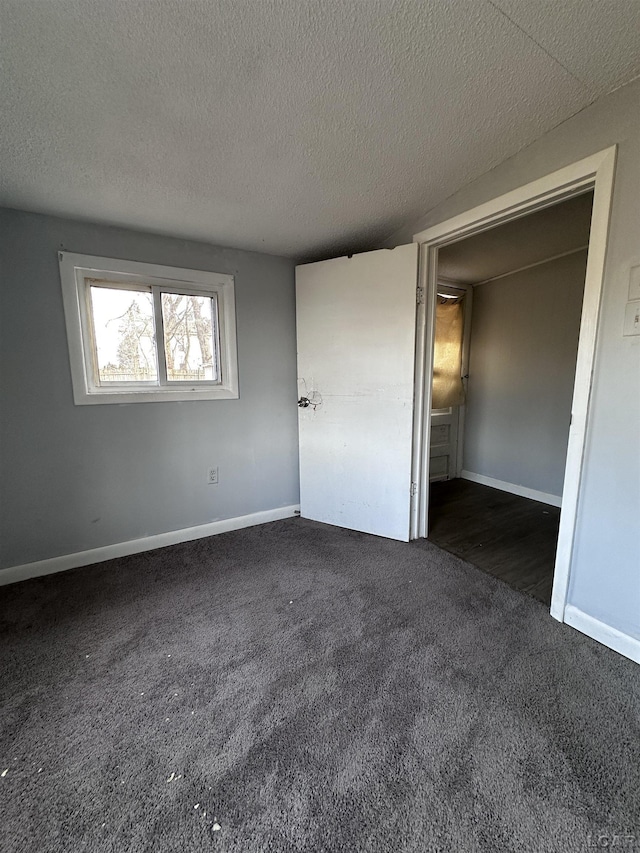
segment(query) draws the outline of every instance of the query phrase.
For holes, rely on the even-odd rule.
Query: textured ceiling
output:
[[[440,249],[438,271],[442,278],[469,284],[475,284],[583,247],[588,244],[593,200],[593,193],[589,192],[486,231]]]
[[[0,96],[0,204],[311,259],[376,246],[382,239],[603,94],[640,74],[640,1],[530,0],[243,0],[0,0],[3,84]]]

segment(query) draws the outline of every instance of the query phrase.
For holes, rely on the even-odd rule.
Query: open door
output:
[[[296,270],[301,513],[302,517],[403,541],[409,540],[410,523],[418,247],[416,243],[389,250],[382,250],[300,266]]]
[[[578,625],[567,601],[588,422],[600,303],[603,283],[617,147],[612,146],[428,228],[413,237],[421,246],[421,262],[420,284],[425,293],[425,304],[418,317],[419,342],[417,364],[420,387],[415,399],[420,426],[416,431],[416,463],[414,467],[414,480],[417,484],[416,519],[415,529],[418,537],[428,537],[429,497],[429,440],[430,436],[435,315],[438,281],[438,254],[440,248],[584,193],[594,191],[584,291],[563,490],[550,613],[556,619]],[[579,630],[586,630],[582,622]]]
[[[446,284],[438,282],[436,298],[436,306],[430,442],[429,481],[433,482],[452,479],[460,476],[462,468],[462,445],[464,433],[464,404],[468,374],[469,345],[470,339],[472,287],[464,284]]]

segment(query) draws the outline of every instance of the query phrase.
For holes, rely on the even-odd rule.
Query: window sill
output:
[[[196,401],[207,401],[225,399],[239,399],[239,394],[237,390],[218,387],[209,387],[197,389],[174,389],[160,390],[156,389],[144,390],[139,389],[128,391],[122,389],[94,392],[86,392],[74,393],[74,401],[76,405],[124,404],[139,403],[179,402]]]

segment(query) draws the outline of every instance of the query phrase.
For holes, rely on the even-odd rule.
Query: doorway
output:
[[[560,498],[561,502],[550,611],[554,617],[563,622],[569,581],[573,542],[591,389],[591,382],[615,162],[615,148],[610,148],[415,235],[413,239],[421,245],[421,272],[420,285],[424,290],[424,308],[418,312],[416,378],[416,403],[414,427],[414,462],[413,475],[417,484],[415,504],[412,508],[412,538],[429,537],[429,519],[432,386],[435,328],[435,310],[439,281],[439,253],[467,238],[473,237],[589,192],[593,192],[593,209],[589,234],[583,302],[580,323],[564,477]]]
[[[447,247],[592,191],[593,205],[563,484],[550,612],[556,619],[564,620],[583,459],[612,192],[616,149],[609,148],[416,234],[412,244],[304,265],[296,268],[296,300],[298,355],[301,514],[307,518],[402,541],[429,537],[433,365],[439,253]],[[458,426],[458,445],[448,456],[459,458],[461,430]],[[459,403],[458,425],[465,406]]]
[[[430,540],[550,606],[555,557],[575,372],[593,196],[591,191],[452,244],[439,251],[432,398],[430,470]],[[453,459],[444,454],[449,440]]]

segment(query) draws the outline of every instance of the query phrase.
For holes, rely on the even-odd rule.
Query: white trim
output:
[[[435,309],[438,283],[437,272],[437,256],[435,263],[430,261],[429,253],[435,251],[423,243],[419,248],[418,269],[418,291],[422,295],[417,307],[416,322],[416,347],[414,377],[414,411],[412,465],[412,495],[409,540],[427,537],[430,438],[432,389],[433,355],[435,336]]]
[[[494,227],[498,224],[512,220],[557,203],[560,197],[569,198],[580,194],[580,190],[587,191],[593,186],[595,177],[612,156],[615,161],[616,145],[610,147],[495,198],[414,235],[413,242],[436,244],[441,246],[460,240],[463,233],[468,236]]]
[[[613,191],[617,146],[600,153],[602,158],[596,173],[584,294],[579,337],[571,421],[569,432],[563,491],[563,509],[561,513],[550,612],[553,617],[562,621],[567,601],[574,538],[582,476],[596,346],[596,341],[607,248],[610,213]]]
[[[591,616],[569,603],[565,608],[564,617],[565,623],[636,663],[640,664],[640,639],[624,633]]]
[[[424,352],[433,349],[433,340],[435,332],[433,323],[427,323],[427,314],[426,307],[427,293],[420,277],[420,270],[425,266],[422,257],[423,247],[420,245],[418,261],[418,286],[423,288],[416,291],[422,296],[418,299],[416,314],[416,331],[414,377],[414,406],[412,436],[412,452],[410,502],[410,523],[409,536],[410,540],[426,535],[421,532],[420,521],[422,517],[421,494],[420,488],[414,489],[423,477],[422,466],[425,453],[424,445],[426,440],[424,430],[425,412],[428,412],[430,422],[431,383],[426,382]]]
[[[547,258],[494,276],[471,284],[474,288],[484,284],[500,280],[535,268],[572,255],[588,250],[589,246],[588,244],[563,252]]]
[[[468,285],[464,302],[464,318],[461,365],[462,373],[462,381],[465,392],[465,402],[458,407],[457,444],[455,471],[457,477],[459,477],[463,468],[465,423],[466,423],[466,401],[468,390],[468,382],[470,358],[470,350],[471,328],[473,305],[473,287]]]
[[[168,546],[291,517],[300,511],[299,505],[287,506],[216,521],[196,526],[172,531],[43,560],[6,568],[0,570],[0,586],[54,573]]]
[[[234,276],[226,274],[64,252],[58,254],[74,401],[76,405],[230,399],[239,398],[237,353]],[[159,380],[144,386],[140,384],[127,388],[122,386],[107,387],[96,384],[94,365],[94,344],[87,304],[87,286],[85,281],[92,273],[108,277],[126,289],[136,284],[147,286],[153,293]],[[221,372],[220,382],[192,385],[186,382],[167,382],[163,339],[161,327],[162,318],[158,289],[173,288],[178,292],[207,295],[216,298],[219,364]]]
[[[593,188],[594,194],[583,304],[572,407],[572,419],[569,434],[552,597],[550,612],[554,618],[563,621],[567,598],[587,428],[601,294],[602,290],[617,149],[615,145],[610,147],[429,228],[415,235],[413,240],[421,244],[421,267],[419,285],[425,288],[425,300],[431,321],[426,323],[425,348],[420,357],[423,386],[419,393],[424,397],[422,431],[426,437],[429,424],[424,412],[429,412],[433,358],[433,322],[437,276],[438,248],[549,206]],[[415,445],[421,459],[414,466],[417,471],[418,509],[417,536],[428,536],[429,441],[425,439]]]
[[[557,507],[561,507],[562,503],[562,497],[523,486],[499,480],[494,478],[468,471],[462,470],[460,474],[461,478],[533,500]]]

